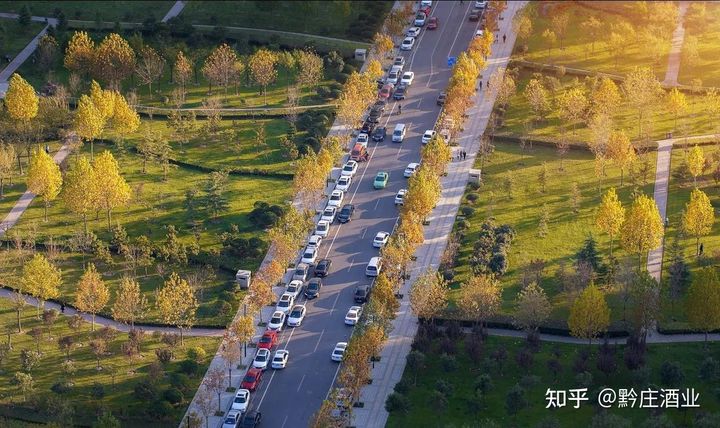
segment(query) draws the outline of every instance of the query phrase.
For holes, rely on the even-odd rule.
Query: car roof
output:
[[[343,210],[347,208],[348,209],[354,209],[354,205],[352,204],[345,204],[342,208]]]
[[[262,369],[253,367],[252,367],[248,370],[247,374],[255,374],[262,373]]]
[[[263,334],[263,336],[268,336],[277,335],[277,332],[274,330],[266,330]]]
[[[365,289],[369,289],[370,286],[366,284],[361,284],[363,285],[358,285],[356,288],[356,290],[360,290],[360,289],[364,290]]]

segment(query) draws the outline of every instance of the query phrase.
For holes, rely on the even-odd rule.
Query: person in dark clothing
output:
[[[479,82],[479,88],[482,89],[483,83],[481,79]]]
[[[61,303],[60,309],[61,313],[65,314],[64,313],[65,311],[65,307],[64,303]]]
[[[704,246],[701,242],[699,249],[699,255],[702,255],[704,250]]]
[[[463,150],[462,154],[463,156],[463,160],[467,159],[466,158],[466,154],[467,155],[466,151]]]
[[[401,110],[402,110],[401,104],[398,104],[398,115],[401,114]]]
[[[503,38],[503,42],[504,44],[506,40],[506,36],[504,33],[502,37]]]

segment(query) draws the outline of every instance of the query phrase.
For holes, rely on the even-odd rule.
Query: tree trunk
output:
[[[699,236],[697,236],[696,239],[696,257],[698,257],[700,255],[699,250]]]
[[[17,310],[16,308],[17,327],[17,332],[20,333],[21,333],[22,329],[21,322],[21,310],[19,307]]]
[[[184,341],[183,328],[179,328],[180,332],[180,342],[181,346],[184,346]]]
[[[47,200],[44,204],[44,221],[46,222],[48,221],[48,217],[47,214],[49,202]]]
[[[107,209],[107,213],[108,229],[109,231],[111,228],[111,210],[109,209]]]
[[[228,388],[230,388],[232,387],[231,383],[232,375],[232,368],[230,365],[228,369],[229,374],[228,381]]]
[[[87,237],[88,233],[88,229],[87,214],[84,214],[82,215],[84,227],[84,232]]]
[[[90,140],[91,150],[91,161],[95,160],[94,159],[94,139],[92,139]]]
[[[91,331],[94,331],[94,325],[95,317],[95,313],[92,313],[91,316]]]
[[[0,199],[4,198],[4,178],[0,178]]]
[[[624,168],[621,168],[621,180],[620,187],[624,186],[623,185],[624,177]]]

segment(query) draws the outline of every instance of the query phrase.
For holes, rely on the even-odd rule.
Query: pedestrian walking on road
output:
[[[463,160],[467,159],[466,158],[466,154],[467,155],[466,151],[463,150],[462,152]]]
[[[402,114],[401,113],[402,107],[401,109],[401,104],[398,104],[398,115]]]
[[[65,307],[64,303],[61,303],[60,309],[61,313],[65,314],[63,313],[65,313]]]
[[[482,89],[483,83],[481,79],[479,82],[479,88]]]
[[[506,36],[504,33],[502,37],[503,39],[503,43],[507,42],[506,41]]]

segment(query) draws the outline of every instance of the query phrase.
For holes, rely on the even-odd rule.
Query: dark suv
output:
[[[322,281],[318,278],[311,278],[307,283],[305,289],[304,294],[307,299],[311,299],[319,297],[319,292],[322,286]]]
[[[379,127],[375,128],[371,136],[372,140],[377,142],[384,141],[386,136],[387,129],[384,125]]]
[[[321,259],[316,266],[314,271],[314,275],[318,277],[326,277],[329,273],[332,261],[329,259]]]
[[[370,290],[371,290],[369,285],[358,285],[355,290],[354,295],[354,301],[357,303],[366,303],[368,300],[370,294]]]
[[[350,221],[354,212],[354,205],[350,204],[345,204],[342,208],[338,215],[337,214],[337,219],[339,223],[346,223]]]

